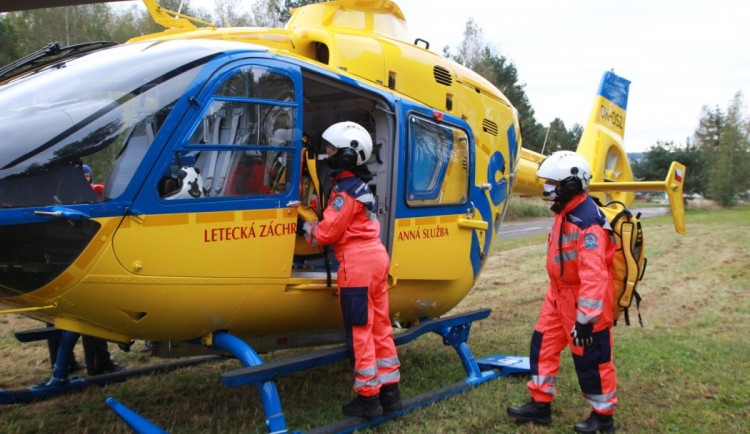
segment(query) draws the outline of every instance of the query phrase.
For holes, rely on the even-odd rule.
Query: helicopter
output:
[[[137,339],[154,342],[157,356],[172,357],[212,352],[218,333],[229,333],[256,351],[342,343],[344,336],[337,298],[335,257],[323,248],[311,248],[297,232],[298,221],[319,219],[327,197],[328,177],[320,137],[325,128],[341,120],[355,121],[366,128],[373,138],[374,152],[368,162],[382,241],[390,255],[389,293],[392,324],[407,329],[449,313],[472,289],[495,242],[512,195],[542,197],[543,183],[535,174],[545,155],[523,148],[518,111],[493,84],[467,68],[430,51],[422,39],[411,42],[405,18],[395,2],[340,0],[296,8],[284,29],[222,28],[162,8],[155,0],[143,0],[153,19],[167,30],[134,38],[123,44],[82,44],[71,49],[51,46],[0,70],[0,153],[0,234],[5,248],[0,253],[0,308],[54,325],[58,329],[127,345]],[[629,80],[605,71],[577,151],[591,163],[593,175],[589,191],[604,203],[615,200],[630,206],[635,191],[667,191],[677,232],[685,233],[682,189],[686,167],[674,162],[664,182],[635,182],[623,145]],[[75,1],[7,3],[2,10],[84,3]],[[93,169],[97,190],[84,178],[84,165]]]

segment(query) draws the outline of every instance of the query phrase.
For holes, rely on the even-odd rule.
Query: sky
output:
[[[725,110],[738,91],[742,91],[747,105],[750,96],[750,0],[717,0],[707,1],[685,0],[524,0],[516,1],[494,0],[397,0],[413,36],[429,41],[431,50],[442,53],[442,47],[449,45],[454,51],[462,39],[467,20],[472,17],[498,55],[504,56],[515,64],[538,122],[546,125],[558,116],[568,128],[577,123],[585,126],[603,73],[609,69],[631,81],[624,140],[626,152],[644,152],[659,140],[683,145],[697,127],[703,106]]]
[[[567,128],[586,123],[603,73],[609,69],[631,81],[624,142],[626,152],[644,152],[659,141],[683,145],[697,127],[703,106],[726,108],[740,90],[748,106],[750,97],[750,0],[460,0],[395,0],[406,18],[412,37],[428,40],[431,50],[441,54],[446,44],[455,52],[462,39],[467,21],[472,17],[496,53],[514,62],[538,122],[547,125],[555,118],[562,118]],[[191,0],[195,7],[211,8],[213,0]]]

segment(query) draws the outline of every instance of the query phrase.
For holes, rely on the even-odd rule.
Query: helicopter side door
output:
[[[290,168],[299,167],[301,134],[297,124],[300,117],[301,83],[299,69],[284,63],[260,60],[227,65],[215,73],[196,99],[199,109],[179,127],[169,153],[164,153],[133,204],[133,215],[125,218],[114,239],[115,251],[122,266],[142,275],[162,276],[282,279],[290,275],[296,232],[296,200],[299,195],[299,171]]]
[[[393,242],[391,275],[398,280],[403,279],[454,281],[471,275],[473,249],[472,244],[477,232],[483,237],[486,224],[473,211],[472,193],[473,137],[467,124],[461,119],[436,114],[426,107],[405,105],[402,112],[405,125],[401,132],[404,148],[400,155],[402,159]]]

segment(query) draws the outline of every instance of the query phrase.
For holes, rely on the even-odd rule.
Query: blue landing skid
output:
[[[468,376],[459,382],[404,400],[404,409],[369,421],[359,418],[349,418],[315,429],[311,433],[347,433],[381,423],[502,376],[529,372],[529,358],[516,356],[489,356],[476,360],[467,345],[471,323],[488,317],[491,310],[485,309],[447,317],[424,321],[406,331],[393,335],[396,345],[405,344],[428,332],[435,332],[442,336],[444,345],[452,345],[460,357]],[[288,432],[274,381],[276,377],[339,361],[348,358],[346,347],[342,346],[266,363],[243,341],[226,333],[216,333],[214,337],[214,345],[235,355],[246,367],[222,375],[222,381],[230,388],[252,383],[258,387],[264,410],[268,433]],[[137,433],[162,433],[162,430],[128,409],[118,413]],[[144,421],[148,424],[145,429],[137,429],[131,419],[137,423]]]
[[[31,402],[78,391],[93,385],[100,386],[113,383],[122,382],[133,377],[169,371],[225,358],[223,355],[211,355],[197,356],[143,367],[122,369],[107,373],[85,377],[70,376],[69,368],[74,346],[78,340],[80,335],[74,332],[58,330],[53,327],[41,328],[21,331],[14,333],[17,340],[23,343],[53,339],[60,341],[56,359],[53,368],[53,375],[51,379],[28,388],[10,389],[0,389],[0,405],[4,405]]]
[[[219,355],[205,355],[137,368],[128,368],[113,372],[85,377],[74,376],[61,381],[50,380],[29,388],[11,389],[0,389],[0,405],[16,404],[42,400],[56,396],[76,392],[90,386],[101,386],[125,381],[130,378],[175,370],[216,360],[221,360],[226,357]]]

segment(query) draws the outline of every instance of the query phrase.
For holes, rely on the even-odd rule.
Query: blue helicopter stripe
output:
[[[510,175],[509,180],[509,184],[508,189],[512,188],[515,178],[518,156],[519,147],[516,132],[514,126],[510,125],[507,131],[507,137],[509,148],[509,171]]]
[[[479,240],[475,230],[473,231],[472,238],[471,252],[470,254],[473,271],[473,277],[476,279],[481,269],[483,261],[489,255],[491,243],[493,236],[491,232],[494,225],[491,220],[491,207],[486,193],[480,187],[472,186],[472,194],[473,202],[477,213],[488,223],[488,227],[483,248],[480,250]],[[484,259],[480,255],[480,251],[484,251]]]

